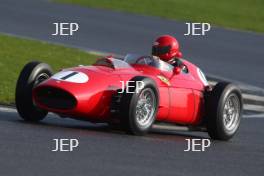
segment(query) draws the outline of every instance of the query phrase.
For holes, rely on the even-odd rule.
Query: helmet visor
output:
[[[162,47],[158,46],[153,46],[152,49],[152,55],[158,56],[161,55],[165,54],[170,52],[171,46],[166,46]]]

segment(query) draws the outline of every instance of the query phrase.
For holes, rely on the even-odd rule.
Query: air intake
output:
[[[39,89],[38,89],[36,93],[36,101],[43,105],[44,105],[49,108],[55,109],[59,109],[63,110],[72,109],[76,106],[77,103],[75,98],[69,93],[61,89],[50,87],[43,87]]]

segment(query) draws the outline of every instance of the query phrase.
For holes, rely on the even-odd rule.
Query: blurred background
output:
[[[185,175],[233,175],[263,175],[264,151],[263,129],[264,107],[264,68],[264,0],[258,0],[112,0],[0,0],[0,133],[0,175],[10,176],[17,175],[107,175],[112,176],[123,175]],[[182,152],[186,147],[186,138],[208,138],[207,134],[196,132],[189,133],[176,131],[154,132],[147,136],[141,138],[127,135],[111,130],[104,125],[96,125],[89,123],[57,118],[52,114],[40,124],[29,124],[21,121],[14,107],[14,96],[16,81],[21,70],[26,63],[33,60],[38,60],[50,64],[56,73],[60,68],[92,64],[96,58],[110,54],[122,56],[128,53],[151,54],[152,44],[156,37],[164,34],[172,35],[178,39],[184,58],[198,65],[205,72],[211,84],[224,80],[234,82],[239,85],[242,90],[245,104],[245,110],[240,130],[234,139],[229,142],[214,141],[208,151],[195,153]],[[51,152],[52,138],[77,138],[81,144],[77,151],[69,153],[57,153]],[[211,29],[204,35],[195,36],[184,35],[188,30],[186,22],[199,23],[211,23]],[[56,31],[54,23],[77,23],[80,28],[71,35],[53,35]]]

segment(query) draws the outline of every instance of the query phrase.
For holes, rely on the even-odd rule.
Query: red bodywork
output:
[[[117,94],[117,90],[122,88],[122,81],[126,82],[137,76],[144,76],[152,79],[155,81],[159,91],[159,101],[158,112],[156,118],[157,121],[169,122],[188,125],[198,125],[202,120],[204,109],[204,97],[205,86],[198,73],[198,68],[194,65],[185,60],[183,61],[189,70],[188,74],[184,73],[176,74],[172,71],[161,71],[154,67],[146,65],[139,65],[135,64],[130,67],[118,68],[113,68],[105,66],[94,65],[90,66],[81,66],[62,70],[65,71],[75,71],[84,74],[89,77],[86,82],[73,82],[55,79],[51,78],[41,83],[33,89],[33,100],[38,107],[45,110],[70,117],[97,122],[106,122],[112,119],[111,108],[112,96]],[[70,108],[54,108],[42,102],[39,96],[39,92],[48,88],[52,88],[66,92],[75,101],[74,105]],[[65,101],[62,97],[60,101]],[[112,62],[110,58],[108,62]],[[55,101],[56,104],[59,101]]]

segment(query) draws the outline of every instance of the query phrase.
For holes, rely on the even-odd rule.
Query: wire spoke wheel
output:
[[[148,126],[150,125],[154,116],[156,105],[156,99],[155,94],[151,88],[147,88],[141,91],[143,92],[140,93],[136,107],[136,121],[139,125],[143,127]]]
[[[155,121],[159,103],[159,94],[157,86],[154,80],[146,77],[140,76],[136,76],[130,80],[128,87],[131,87],[134,93],[126,93],[122,94],[120,112],[121,116],[120,120],[126,132],[130,134],[137,135],[143,135],[147,133],[151,129],[152,125]],[[136,83],[137,81],[141,81],[144,86],[138,91]]]
[[[49,79],[50,76],[46,73],[42,73],[37,76],[35,81],[34,82],[34,87],[41,83],[42,82],[48,79]]]
[[[231,94],[226,100],[224,107],[223,118],[223,122],[226,129],[226,130],[231,131],[232,131],[237,128],[238,124],[238,122],[240,114],[240,105],[238,97],[234,94]]]

